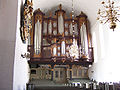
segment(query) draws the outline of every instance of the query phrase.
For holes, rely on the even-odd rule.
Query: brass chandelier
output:
[[[73,36],[73,40],[72,45],[68,47],[69,49],[69,53],[70,57],[74,60],[79,58],[79,49],[77,44],[77,40],[75,38],[75,31],[74,26],[75,28],[74,24],[75,20],[74,22],[74,13],[73,4],[73,0],[72,1],[72,22]]]
[[[120,7],[115,6],[115,2],[113,1],[108,0],[108,2],[104,2],[104,1],[101,3],[104,9],[104,10],[99,9],[98,12],[98,16],[97,20],[98,20],[102,23],[109,23],[110,25],[110,29],[113,29],[113,32],[116,27],[116,22],[119,21],[120,22],[118,18],[119,14],[120,15],[119,13],[120,9],[119,11]]]

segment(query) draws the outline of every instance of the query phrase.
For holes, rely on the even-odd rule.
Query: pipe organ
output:
[[[72,25],[74,24],[75,36],[76,42],[79,48],[79,58],[77,64],[83,64],[87,63],[86,65],[92,64],[93,60],[94,60],[93,55],[93,49],[91,45],[91,37],[89,29],[89,25],[87,17],[82,11],[78,17],[77,15],[74,19],[74,23],[73,24],[72,21],[72,17],[71,13],[70,16],[67,16],[65,11],[62,9],[62,5],[60,3],[59,8],[56,12],[55,10],[55,15],[54,15],[50,12],[49,16],[47,16],[39,9],[35,10],[33,14],[32,21],[32,29],[30,33],[31,36],[30,37],[31,39],[29,47],[28,45],[28,50],[30,53],[30,62],[36,62],[46,64],[46,63],[63,64],[69,64],[74,62],[74,61],[72,62],[70,56],[69,58],[69,53],[68,46],[70,46],[72,44],[73,40],[73,30]]]
[[[24,43],[28,40],[28,52],[30,52],[30,60],[28,61],[31,71],[30,75],[30,79],[34,77],[34,78],[41,79],[48,79],[61,81],[66,82],[67,79],[78,78],[88,78],[88,66],[92,64],[94,61],[93,53],[93,49],[91,41],[91,36],[90,32],[89,23],[86,15],[82,12],[81,12],[79,16],[77,16],[73,19],[71,13],[68,17],[68,15],[62,8],[62,4],[59,5],[59,9],[55,11],[55,12],[54,16],[50,11],[49,16],[47,16],[39,9],[38,9],[33,12],[33,10],[32,5],[33,7],[32,1],[26,0],[23,9],[24,7],[24,14],[21,21],[21,38]],[[78,57],[77,60],[72,60],[74,59],[69,56],[74,52],[75,55],[77,53]],[[77,52],[76,53],[76,49],[74,49],[76,47],[78,49]],[[73,35],[74,37],[76,39],[73,39]],[[73,27],[74,25],[74,29],[73,31]],[[72,48],[72,52],[71,50],[70,48]],[[75,47],[71,46],[74,46],[75,43]],[[75,20],[74,21],[74,22],[71,21]]]

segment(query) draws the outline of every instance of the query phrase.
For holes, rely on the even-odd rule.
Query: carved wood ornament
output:
[[[71,61],[66,55],[68,53],[67,46],[72,44],[72,28],[71,30],[72,18],[67,16],[66,17],[66,12],[62,9],[62,5],[60,3],[59,8],[56,12],[55,10],[55,15],[52,15],[51,11],[49,14],[49,16],[45,16],[45,14],[39,9],[35,10],[33,14],[32,24],[31,39],[31,47],[30,54],[31,52],[31,57],[30,61],[38,61],[39,64],[41,62],[44,63],[48,62],[47,63],[51,62],[52,63],[58,64],[65,63],[63,64],[72,63],[74,63],[74,61],[72,62]],[[75,17],[74,19],[75,23],[74,21],[75,28],[77,33],[75,35],[76,41],[77,39],[78,46],[80,46],[82,42],[81,39],[81,27],[84,23],[86,27],[87,38],[88,46],[88,48],[87,46],[90,55],[89,60],[88,65],[94,61],[92,54],[93,56],[93,49],[89,43],[91,43],[90,31],[87,25],[89,25],[87,17],[82,11],[80,15]],[[41,52],[38,56],[34,51],[35,51],[35,25],[37,22],[38,21],[42,24],[41,29],[42,30],[40,36],[41,34]],[[79,64],[82,63],[87,62],[85,58],[83,57],[79,59]],[[54,53],[54,46],[56,49],[56,55],[52,54]],[[65,49],[63,48],[62,47],[62,43],[64,40],[65,44],[65,45],[63,43],[63,46],[65,46]],[[59,24],[61,23],[63,27],[59,27]],[[65,53],[66,54],[61,53],[64,52],[61,50],[65,50]],[[42,52],[46,52],[46,54],[44,53]],[[46,26],[45,24],[46,22]],[[51,22],[51,26],[50,24]],[[47,31],[44,31],[45,30]]]

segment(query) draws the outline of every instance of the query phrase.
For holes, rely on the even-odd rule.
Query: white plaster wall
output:
[[[28,82],[29,78],[29,68],[26,58],[22,58],[21,55],[22,54],[26,53],[27,51],[27,45],[22,43],[20,36],[20,34],[19,29],[17,30],[16,39],[15,54],[14,69],[13,85],[13,90],[26,90],[26,83]]]
[[[28,82],[29,78],[29,68],[26,58],[23,58],[22,59],[21,54],[23,54],[27,52],[27,44],[23,44],[20,36],[20,7],[22,3],[23,0],[18,0],[18,6],[17,21],[17,25],[16,38],[15,49],[15,53],[14,68],[13,83],[13,90],[26,90],[26,83]]]
[[[92,29],[92,36],[94,32],[95,35],[97,44],[95,46],[95,44],[93,40],[93,45],[95,49],[94,56],[98,58],[95,58],[95,62],[93,64],[91,68],[90,66],[89,72],[89,76],[90,78],[95,80],[99,82],[119,82],[120,80],[120,74],[119,70],[120,66],[119,63],[120,65],[119,55],[120,55],[119,53],[120,49],[119,45],[120,47],[119,37],[120,39],[120,32],[119,30],[120,26],[118,25],[119,26],[115,29],[114,33],[110,28],[109,30],[108,24],[106,25],[101,25],[98,23],[96,23]]]
[[[17,12],[17,0],[0,0],[0,90],[12,90],[13,86],[13,64],[14,60],[15,48],[15,42],[16,30]]]
[[[87,15],[89,20],[90,20],[91,24],[92,27],[96,22],[97,14],[97,10],[98,12],[99,7],[101,7],[101,0],[73,0],[74,7],[73,5],[75,15],[79,15],[82,10],[86,15]],[[33,0],[33,9],[35,10],[39,8],[45,13],[46,13],[53,10],[54,8],[57,9],[58,9],[58,5],[61,4],[62,4],[63,8],[66,12],[66,13],[70,13],[72,10],[71,6],[72,8],[72,0],[50,0],[49,5],[47,3],[48,0]]]
[[[21,53],[27,52],[26,51],[26,45],[23,45],[20,39],[20,34],[19,30],[20,24],[20,8],[21,0],[0,0],[0,90],[25,90],[25,86],[27,81],[28,81],[28,65],[26,60],[21,58]],[[17,9],[18,11],[18,17],[17,14]],[[14,80],[14,85],[13,82],[13,78]],[[16,32],[17,29],[17,34]],[[13,77],[14,75],[14,79]]]

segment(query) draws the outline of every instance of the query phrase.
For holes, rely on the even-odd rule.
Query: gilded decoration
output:
[[[37,14],[36,16],[35,14],[35,23],[37,23],[38,19],[41,24],[42,22],[42,15]]]
[[[26,44],[26,40],[30,37],[30,33],[32,29],[32,22],[33,10],[32,5],[33,7],[32,0],[31,2],[28,0],[26,0],[25,3],[21,9],[21,18],[22,16],[21,21],[21,25],[20,30],[21,34],[21,38],[24,44],[25,42]]]
[[[79,34],[74,33],[74,39],[75,37],[76,41],[75,45],[78,45],[78,49],[82,50],[78,52],[82,55],[81,52],[81,51],[85,50],[84,47],[81,47],[81,43],[87,42],[83,41],[85,42],[81,42],[81,37],[80,32],[82,24],[84,23],[87,30],[86,30],[88,35],[88,29],[90,28],[87,28],[87,17],[82,11],[81,14],[78,16],[74,16],[76,17],[72,18],[72,13],[71,16],[66,16],[66,15],[65,11],[62,9],[62,5],[60,5],[58,10],[55,11],[55,15],[53,15],[53,11],[48,12],[49,14],[49,16],[46,16],[38,7],[38,9],[34,11],[32,20],[33,24],[32,22],[33,27],[31,33],[31,48],[32,56],[30,57],[34,57],[30,60],[34,60],[33,58],[39,58],[39,60],[45,59],[43,58],[47,58],[47,60],[51,60],[55,63],[59,62],[56,60],[61,60],[59,61],[63,63],[67,62],[63,60],[63,58],[68,57],[68,58],[64,60],[69,60],[69,63],[78,62],[84,60],[84,61],[88,59],[89,58],[84,57],[84,54],[83,57],[78,57],[78,59],[74,60],[70,57],[69,52],[69,46],[72,45],[73,41],[73,28],[71,30],[72,24],[75,28],[75,30],[74,32],[79,32]],[[37,45],[35,43],[35,24],[38,22],[40,22],[41,28],[41,32],[39,35],[37,32],[37,34],[41,39],[41,44]],[[39,48],[40,46],[41,50],[41,53],[38,55],[34,52],[35,48],[34,48],[35,46]],[[45,39],[49,45],[44,44],[43,41]],[[49,58],[44,55],[48,55],[49,53]],[[27,29],[24,28],[24,29],[27,33]],[[62,41],[65,41],[64,44],[62,44]],[[89,38],[87,34],[87,39],[89,39]],[[42,49],[47,48],[44,50]],[[71,15],[70,14],[66,14],[69,15]],[[40,41],[37,39],[36,39],[36,40]],[[46,31],[45,33],[43,32]],[[60,14],[60,18],[59,16]],[[39,36],[40,35],[42,36]],[[91,37],[90,38],[91,40]],[[45,54],[42,54],[43,53]]]
[[[83,48],[85,48],[85,44],[89,38],[92,39],[89,36],[90,32],[88,27],[87,29],[87,16],[83,13],[82,13],[78,16],[77,16],[71,17],[67,15],[71,15],[68,13],[66,14],[64,10],[62,9],[62,5],[59,5],[59,9],[54,12],[55,11],[48,11],[48,12],[44,14],[38,7],[38,9],[34,11],[33,16],[30,12],[33,10],[29,10],[28,8],[30,4],[32,6],[31,2],[28,1],[30,0],[26,0],[26,4],[24,5],[24,9],[25,9],[23,13],[24,18],[22,19],[23,21],[23,27],[21,27],[22,35],[24,38],[25,42],[30,32],[30,45],[28,45],[30,48],[29,53],[30,51],[30,60],[28,60],[28,62],[32,67],[32,63],[34,67],[36,66],[36,71],[38,72],[37,70],[40,70],[39,66],[46,66],[43,68],[41,68],[41,71],[46,71],[43,73],[40,72],[38,76],[41,79],[47,79],[43,77],[49,76],[49,80],[50,79],[54,81],[54,76],[56,71],[59,70],[58,73],[62,71],[66,74],[62,76],[66,77],[65,78],[65,82],[67,82],[67,80],[72,80],[74,71],[77,72],[76,78],[82,77],[82,70],[80,66],[84,66],[88,67],[88,65],[91,65],[93,61],[92,52],[93,52],[90,46],[87,46],[89,51],[91,51],[87,54],[90,54],[91,58],[87,57],[87,58],[81,55],[84,52],[81,52],[87,50]],[[80,32],[80,31],[84,31],[87,32],[88,35],[85,34]],[[81,27],[84,22],[84,28],[81,30]],[[74,53],[74,56],[70,56],[71,52],[70,54],[71,51],[73,55]],[[78,58],[74,57],[79,54]],[[71,46],[72,46],[72,50],[70,51]],[[81,71],[80,74],[79,76],[79,71]],[[84,36],[83,39],[82,38],[81,40],[82,36]],[[77,35],[76,32],[79,32]],[[29,33],[25,33],[28,32],[29,30]],[[84,46],[80,46],[83,45],[84,43]],[[55,15],[52,14],[56,13],[55,14]],[[85,39],[86,37],[87,39],[87,40]],[[85,73],[87,73],[86,70]],[[30,11],[29,13],[28,10]],[[44,68],[46,67],[47,69]],[[38,74],[37,72],[36,75]],[[84,74],[83,77],[84,79]]]

